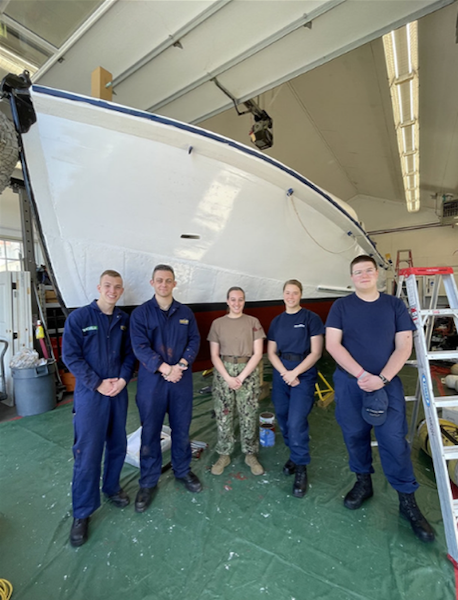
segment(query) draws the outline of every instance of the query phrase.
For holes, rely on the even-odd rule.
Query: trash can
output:
[[[23,417],[41,414],[55,408],[56,404],[55,373],[56,366],[54,361],[48,361],[47,364],[35,367],[22,369],[18,368],[12,368],[12,373],[14,385],[14,397],[18,415]]]

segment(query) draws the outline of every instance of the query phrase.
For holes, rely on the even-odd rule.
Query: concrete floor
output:
[[[8,421],[17,418],[17,413],[15,405],[11,407],[6,405],[4,402],[0,402],[0,422]]]
[[[169,469],[162,475],[154,502],[145,514],[136,514],[132,505],[121,511],[102,499],[102,505],[92,516],[88,543],[76,550],[67,543],[71,520],[72,442],[73,438],[71,393],[54,410],[35,416],[0,423],[0,489],[8,492],[0,494],[0,575],[12,583],[18,600],[55,599],[63,600],[108,599],[127,596],[130,600],[253,600],[270,598],[284,600],[450,600],[456,598],[453,567],[448,559],[440,509],[431,461],[414,441],[412,457],[419,486],[417,501],[438,534],[435,544],[423,544],[415,538],[408,523],[399,516],[397,496],[385,480],[376,449],[374,453],[374,497],[358,511],[348,511],[341,501],[355,479],[348,469],[347,457],[339,427],[335,420],[333,403],[325,408],[315,407],[310,416],[312,462],[309,469],[309,490],[303,500],[291,497],[292,479],[284,476],[281,469],[288,455],[277,426],[275,446],[260,449],[259,456],[266,473],[254,478],[243,461],[238,441],[229,467],[221,478],[211,475],[210,468],[215,459],[216,430],[211,394],[202,391],[211,383],[199,373],[194,374],[194,407],[190,438],[206,442],[209,446],[191,466],[205,486],[202,494],[188,494]],[[121,475],[122,486],[133,500],[138,489],[138,469],[126,464]],[[129,407],[126,430],[130,433],[139,427],[139,415],[135,403],[136,381],[129,383]],[[269,396],[260,403],[260,411],[273,411]],[[166,465],[171,456],[167,450],[163,460]]]

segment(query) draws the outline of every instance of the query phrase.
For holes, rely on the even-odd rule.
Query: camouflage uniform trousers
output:
[[[241,388],[237,390],[230,389],[220,374],[215,370],[213,385],[213,395],[217,426],[218,439],[216,449],[217,453],[224,455],[230,455],[234,448],[235,439],[234,434],[234,426],[235,408],[237,408],[239,419],[242,453],[251,454],[257,453],[259,446],[258,423],[258,401],[260,389],[259,371],[257,367],[245,380]],[[234,364],[222,361],[229,375],[235,377],[245,369],[246,364]]]

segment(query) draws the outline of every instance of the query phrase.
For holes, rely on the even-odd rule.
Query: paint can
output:
[[[263,447],[270,447],[274,446],[275,442],[275,415],[269,412],[265,412],[260,414],[259,418],[260,426],[260,445]]]

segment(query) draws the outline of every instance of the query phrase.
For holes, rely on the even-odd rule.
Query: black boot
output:
[[[200,481],[196,475],[190,470],[185,476],[181,478],[177,478],[177,480],[183,482],[187,490],[193,493],[198,493],[202,491],[202,485]]]
[[[435,537],[434,531],[421,512],[416,502],[414,493],[408,494],[398,492],[400,503],[400,514],[410,522],[414,534],[423,542],[430,542],[434,541]]]
[[[88,535],[88,531],[89,517],[81,519],[75,518],[73,521],[70,534],[70,544],[74,547],[78,547],[82,545],[87,541]]]
[[[373,496],[373,491],[371,475],[366,473],[362,474],[356,473],[357,480],[354,486],[347,494],[344,499],[344,506],[352,510],[360,508],[365,500]]]
[[[157,490],[157,486],[149,488],[144,488],[140,487],[135,500],[135,510],[137,513],[141,513],[145,512],[148,507],[151,503],[153,499],[153,496]]]
[[[296,469],[295,480],[293,486],[293,496],[301,498],[306,494],[308,481],[307,478],[307,470],[305,465],[296,465]]]
[[[110,496],[106,496],[109,502],[110,502],[115,506],[119,508],[123,508],[129,505],[130,501],[130,499],[126,492],[124,490],[120,489],[118,492]]]
[[[288,460],[283,467],[283,473],[286,475],[291,475],[295,473],[296,471],[296,464],[290,459],[288,459]]]

